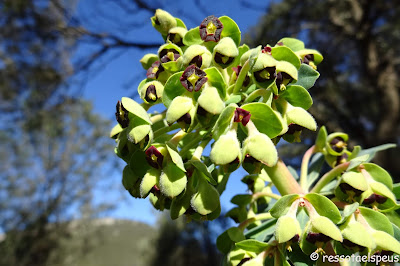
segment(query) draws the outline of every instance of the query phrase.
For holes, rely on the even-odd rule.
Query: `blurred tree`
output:
[[[314,100],[314,104],[310,111],[316,119],[319,125],[326,125],[329,132],[336,131],[343,131],[349,134],[351,140],[366,148],[386,143],[399,143],[400,123],[400,98],[399,94],[400,66],[400,7],[397,0],[351,0],[339,1],[327,0],[311,1],[284,0],[271,3],[267,10],[265,15],[247,35],[246,41],[254,46],[268,43],[274,45],[280,38],[293,36],[304,40],[307,47],[311,47],[320,51],[324,57],[323,63],[318,66],[321,76],[311,93]],[[391,173],[392,177],[400,181],[400,167],[398,160],[400,153],[400,148],[386,151],[378,154],[376,161]]]
[[[226,222],[226,218],[221,217],[211,223],[206,221],[201,222],[195,221],[188,222],[182,217],[176,220],[171,220],[169,216],[161,215],[158,223],[160,226],[154,249],[152,256],[148,258],[149,264],[154,266],[163,265],[167,266],[204,265],[216,266],[221,264],[222,255],[217,249],[215,245],[217,236],[227,227]]]
[[[113,162],[109,155],[113,145],[104,134],[110,127],[110,123],[92,112],[92,107],[90,103],[71,99],[48,109],[41,110],[35,115],[40,116],[41,125],[30,125],[30,121],[15,122],[11,129],[1,131],[1,142],[0,159],[2,163],[0,167],[0,226],[6,233],[6,240],[0,244],[0,265],[45,265],[48,257],[61,238],[68,236],[67,223],[74,218],[88,218],[93,217],[106,210],[115,203],[101,200],[94,204],[93,195],[99,187],[102,178],[110,165],[103,165],[107,161]]]

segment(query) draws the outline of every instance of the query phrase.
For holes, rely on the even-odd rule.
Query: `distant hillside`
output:
[[[148,266],[148,259],[154,252],[154,242],[157,235],[157,230],[150,226],[140,222],[125,220],[120,220],[108,218],[91,221],[74,221],[71,225],[71,237],[63,241],[61,245],[53,255],[49,261],[48,265],[89,266]]]

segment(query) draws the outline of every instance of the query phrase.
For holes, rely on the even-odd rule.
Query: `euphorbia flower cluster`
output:
[[[317,124],[308,110],[314,103],[309,93],[320,74],[315,70],[324,58],[318,51],[306,48],[302,41],[292,38],[283,38],[275,44],[264,44],[251,49],[245,44],[241,44],[241,32],[235,22],[227,16],[207,16],[196,28],[187,29],[183,21],[162,10],[158,10],[150,20],[165,42],[155,53],[144,55],[140,61],[145,71],[137,90],[143,102],[142,104],[124,96],[117,104],[115,113],[117,122],[110,135],[116,142],[115,154],[127,163],[122,174],[123,187],[134,197],[149,198],[153,206],[160,211],[169,209],[172,220],[182,216],[198,220],[213,220],[220,216],[220,198],[232,173],[241,166],[249,173],[241,180],[248,186],[248,192],[231,198],[236,207],[226,214],[240,225],[227,229],[217,240],[217,247],[226,255],[224,263],[228,265],[311,265],[314,261],[298,253],[340,254],[379,254],[400,253],[400,218],[397,214],[399,191],[387,171],[370,161],[378,150],[391,147],[390,145],[364,150],[357,146],[352,149],[347,134],[339,132],[328,135],[324,127],[320,129],[316,143],[304,155],[299,175],[294,169],[288,168],[278,156],[277,145],[282,139],[287,142],[301,142],[301,133],[306,130],[317,131]],[[156,105],[159,111],[151,114],[149,108]],[[321,176],[320,171],[328,167],[333,168]]]

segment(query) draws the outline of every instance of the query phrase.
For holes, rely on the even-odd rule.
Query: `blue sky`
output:
[[[84,88],[84,97],[93,101],[95,111],[103,116],[107,118],[114,119],[115,104],[121,97],[126,96],[134,97],[138,94],[136,89],[141,80],[145,78],[145,71],[141,66],[139,60],[146,53],[156,53],[156,49],[147,51],[141,50],[131,49],[121,53],[118,51],[111,55],[113,60],[102,61],[103,66],[96,74],[89,77],[89,80]],[[218,16],[227,15],[236,21],[243,34],[256,24],[258,20],[265,12],[267,1],[264,4],[258,3],[256,8],[246,8],[237,0],[231,1],[225,0],[223,1],[169,1],[168,8],[163,7],[174,16],[178,16],[177,13],[181,14],[180,18],[184,21],[187,27],[190,28],[198,26],[207,15],[213,15]],[[143,221],[150,224],[154,224],[157,218],[157,213],[147,199],[136,199],[132,198],[124,191],[126,196],[124,200],[120,200],[116,210],[110,213],[111,216],[121,218]],[[146,42],[162,42],[162,39],[156,30],[151,27],[150,18],[152,14],[145,12],[139,12],[135,21],[140,21],[143,25],[129,31],[125,37]],[[221,197],[222,208],[225,212],[234,206],[229,202],[233,195],[246,192],[246,186],[239,181],[247,173],[242,169],[238,169],[231,177],[228,183],[227,188]],[[119,182],[118,186],[112,186],[119,188],[122,192],[124,189],[120,182],[123,166],[122,162],[120,167],[110,179]],[[96,30],[101,30],[95,20],[90,20],[87,27],[97,27]],[[106,193],[110,193],[110,198],[117,198],[118,192],[111,189]],[[200,7],[202,11],[199,11],[198,6],[194,2],[201,2]],[[86,7],[81,5],[77,8],[87,11]],[[96,196],[101,197],[108,196],[103,193]],[[166,1],[160,1],[165,6]]]

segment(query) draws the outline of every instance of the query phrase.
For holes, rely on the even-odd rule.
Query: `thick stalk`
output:
[[[177,132],[168,142],[170,144],[176,147],[177,147],[178,144],[183,137],[186,136],[187,133],[185,131],[181,130]]]
[[[174,130],[180,128],[180,125],[177,123],[174,124],[170,126],[166,126],[155,131],[154,132],[154,139],[155,139],[162,135],[166,133]]]
[[[257,200],[259,198],[264,197],[268,197],[273,198],[277,200],[278,200],[282,197],[281,196],[273,193],[267,192],[258,192],[254,194],[253,194],[252,198],[254,199],[252,200]]]
[[[272,182],[282,196],[290,194],[304,194],[304,192],[300,186],[290,172],[283,161],[280,158],[275,166],[271,167],[264,167],[267,172]]]
[[[303,190],[307,192],[308,190],[308,185],[307,181],[308,169],[309,162],[312,155],[315,151],[315,145],[314,145],[308,149],[304,155],[302,160],[300,176],[300,184]]]
[[[196,160],[200,160],[201,157],[205,147],[206,147],[211,140],[211,138],[210,138],[203,140],[196,149],[192,157],[192,159]]]
[[[337,166],[323,176],[322,177],[313,188],[311,191],[313,193],[317,193],[321,191],[324,186],[325,186],[336,177],[346,170],[350,164],[350,162],[346,162]]]
[[[270,96],[267,94],[271,93],[267,90],[265,89],[258,89],[254,91],[245,99],[246,100],[242,103],[249,103],[251,102],[258,97],[268,98],[267,96]]]

